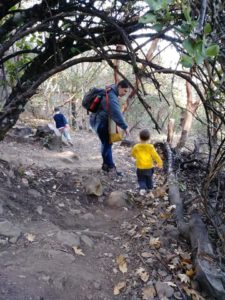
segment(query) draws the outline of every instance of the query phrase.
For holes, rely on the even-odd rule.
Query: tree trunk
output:
[[[75,100],[72,100],[71,103],[71,114],[72,118],[71,123],[72,128],[76,129],[75,128],[77,127],[76,116],[76,105]]]
[[[186,81],[187,102],[186,109],[181,119],[181,125],[182,129],[180,139],[176,147],[177,150],[182,148],[185,144],[192,125],[193,116],[197,109],[200,103],[200,101],[197,101],[193,102],[191,87],[190,83]]]
[[[169,121],[167,129],[167,141],[171,147],[173,141],[174,135],[174,129],[175,123],[175,119],[171,119],[173,118],[169,119]]]
[[[116,85],[119,81],[119,72],[118,74],[119,68],[119,60],[117,59],[113,61],[114,67],[114,81]],[[117,44],[116,49],[117,52],[121,52],[122,51],[124,46],[122,45],[118,45]]]

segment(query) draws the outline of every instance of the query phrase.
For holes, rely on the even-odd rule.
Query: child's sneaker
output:
[[[141,189],[139,192],[140,195],[143,196],[146,194],[146,190],[145,189]]]

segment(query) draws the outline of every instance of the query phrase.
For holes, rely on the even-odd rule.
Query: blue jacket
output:
[[[64,115],[60,112],[58,113],[56,113],[53,117],[55,121],[56,125],[56,128],[60,128],[64,127],[68,124],[67,120]]]
[[[100,107],[96,113],[92,113],[90,117],[90,124],[92,128],[96,131],[97,131],[99,125],[103,123],[107,126],[108,126],[108,120],[109,114],[112,119],[121,129],[125,130],[128,126],[126,123],[124,118],[121,112],[120,106],[118,98],[118,89],[116,85],[114,84],[115,85],[111,85],[111,89],[108,93],[109,101],[109,110],[107,107],[106,98],[107,97],[103,96],[101,102]]]

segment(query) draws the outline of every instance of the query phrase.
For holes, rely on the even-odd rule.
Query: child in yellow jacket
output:
[[[137,174],[137,178],[140,190],[140,195],[144,195],[147,190],[153,189],[153,177],[155,162],[157,167],[161,168],[163,167],[163,163],[159,155],[153,145],[149,143],[150,138],[150,134],[148,130],[144,129],[145,130],[141,130],[139,135],[140,139],[140,143],[136,144],[132,149],[131,155],[136,159]]]

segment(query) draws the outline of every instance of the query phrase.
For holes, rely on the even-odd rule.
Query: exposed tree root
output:
[[[207,290],[212,299],[225,300],[225,288],[224,290],[225,282],[224,275],[218,266],[219,266],[217,259],[215,255],[211,244],[208,237],[207,229],[200,216],[196,211],[192,213],[191,217],[188,223],[186,222],[184,217],[183,202],[180,196],[179,188],[178,187],[178,183],[173,172],[172,165],[172,154],[170,148],[168,144],[166,144],[167,156],[169,166],[168,169],[168,175],[169,197],[171,204],[176,205],[175,212],[177,226],[180,233],[182,235],[191,242],[192,254],[193,265],[195,266],[195,271],[196,273],[195,278],[199,283],[203,290]]]

